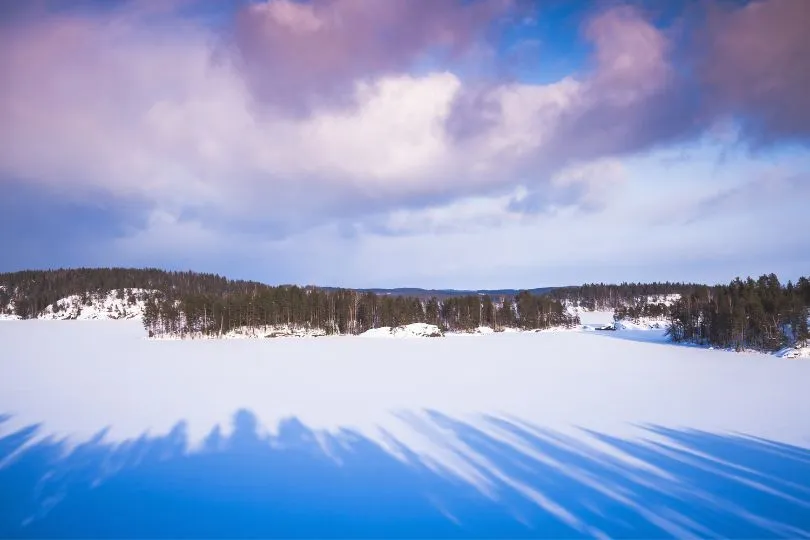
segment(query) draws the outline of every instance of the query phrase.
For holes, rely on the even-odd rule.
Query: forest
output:
[[[441,297],[399,294],[380,294],[369,291],[289,285],[272,286],[253,281],[230,280],[218,275],[193,272],[173,272],[156,269],[78,268],[0,274],[0,313],[11,310],[21,318],[34,318],[47,306],[69,295],[80,295],[88,305],[93,298],[113,290],[147,289],[143,323],[150,335],[221,335],[242,327],[283,326],[323,330],[330,334],[357,334],[373,328],[422,322],[436,325],[446,331],[468,331],[477,327],[537,329],[578,325],[578,317],[569,313],[568,305],[593,310],[614,310],[616,320],[649,317],[669,320],[669,334],[675,342],[688,342],[725,348],[771,350],[808,341],[808,309],[810,305],[810,281],[807,277],[783,285],[774,274],[712,286],[682,283],[648,283],[596,284],[548,289],[544,295],[522,290],[516,294],[472,294]],[[664,302],[664,296],[678,294],[680,300]]]
[[[810,281],[804,276],[794,284],[790,281],[783,285],[774,273],[757,278],[736,279],[727,285],[712,286],[680,283],[623,284],[617,285],[594,284],[556,289],[551,292],[550,296],[591,309],[613,309],[615,320],[628,319],[638,321],[643,318],[668,319],[669,334],[673,341],[685,342],[738,350],[750,349],[772,351],[794,344],[805,345],[808,339],[808,309],[810,305]],[[677,301],[665,302],[663,296],[675,293],[681,296]]]
[[[738,277],[728,285],[709,287],[698,287],[671,306],[669,316],[670,324],[669,333],[674,341],[689,342],[739,350],[752,349],[773,351],[792,344],[806,346],[808,339],[808,308],[810,304],[810,281],[805,277],[800,278],[795,285],[791,281],[783,286],[775,274],[768,274],[756,280],[749,277],[744,281]]]
[[[433,324],[450,331],[465,331],[478,327],[540,329],[556,326],[572,326],[578,324],[578,318],[569,314],[559,300],[526,292],[492,297],[480,294],[427,299],[401,295],[383,295],[346,289],[323,289],[312,286],[301,287],[292,285],[272,286],[250,281],[232,281],[217,275],[188,272],[169,272],[156,269],[80,268],[0,274],[0,306],[13,305],[15,313],[23,318],[32,318],[57,300],[70,295],[84,295],[89,303],[92,296],[115,290],[138,288],[154,291],[147,296],[143,319],[144,326],[152,336],[173,335],[221,335],[238,328],[282,325],[323,330],[335,334],[357,334],[372,328],[422,322]]]
[[[636,302],[647,303],[648,297],[661,297],[672,294],[686,295],[705,285],[684,283],[654,282],[653,283],[589,284],[554,288],[548,294],[549,298],[557,299],[588,310],[612,310],[625,307]]]

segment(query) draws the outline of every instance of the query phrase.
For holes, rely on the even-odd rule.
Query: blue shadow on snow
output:
[[[189,453],[183,422],[163,437],[145,437],[117,444],[105,442],[105,431],[77,447],[51,438],[36,440],[40,428],[33,425],[0,438],[0,537],[333,537],[489,537],[591,537],[598,533],[614,537],[810,537],[810,454],[808,450],[759,439],[649,426],[646,439],[624,439],[589,431],[584,438],[574,438],[513,420],[489,418],[476,427],[438,413],[402,414],[400,418],[478,474],[487,486],[483,490],[459,477],[439,471],[393,438],[399,459],[359,433],[346,430],[333,434],[314,432],[293,418],[282,423],[276,436],[260,436],[253,413],[237,411],[228,437],[215,428],[200,448]]]

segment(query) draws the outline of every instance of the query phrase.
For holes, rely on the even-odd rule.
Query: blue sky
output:
[[[518,0],[350,0],[210,2],[206,0],[67,2],[47,0],[4,9],[0,43],[0,175],[0,226],[4,232],[0,270],[97,265],[153,266],[214,272],[273,283],[474,288],[531,287],[598,281],[674,280],[716,282],[774,271],[786,280],[808,274],[810,241],[804,231],[810,192],[810,101],[807,96],[809,41],[810,4],[802,0],[761,0],[753,2],[529,2]]]

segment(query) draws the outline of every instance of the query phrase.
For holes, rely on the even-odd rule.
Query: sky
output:
[[[601,2],[504,0],[117,0],[33,1],[0,5],[0,271],[81,266],[142,266],[204,271],[266,282],[358,287],[523,288],[601,282],[672,280],[718,283],[774,271],[784,280],[810,274],[810,237],[807,233],[810,179],[810,2],[803,0],[669,2],[606,0]]]

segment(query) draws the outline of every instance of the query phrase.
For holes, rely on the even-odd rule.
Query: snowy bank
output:
[[[613,326],[615,330],[666,330],[669,325],[668,321],[664,319],[646,318],[641,318],[637,319],[622,319],[614,322]]]
[[[445,335],[438,326],[424,323],[413,323],[411,324],[394,327],[383,327],[371,329],[361,334],[362,337],[372,337],[376,338],[381,337],[405,338],[424,337],[442,337]]]
[[[806,346],[802,347],[791,347],[785,348],[777,352],[776,356],[783,358],[794,359],[806,359],[810,358],[810,346]]]
[[[292,337],[296,338],[321,337],[328,335],[327,331],[321,328],[316,328],[291,325],[265,325],[261,326],[245,326],[234,328],[227,332],[221,335],[217,334],[204,334],[200,332],[187,333],[179,334],[175,333],[159,334],[148,337],[152,340],[170,340],[207,339],[211,340],[220,339],[230,340],[274,338]]]
[[[72,295],[61,299],[46,307],[36,318],[46,320],[103,320],[138,319],[142,317],[147,298],[159,292],[143,289],[121,289],[119,290],[112,290],[105,294],[99,295],[90,294],[84,295]]]

